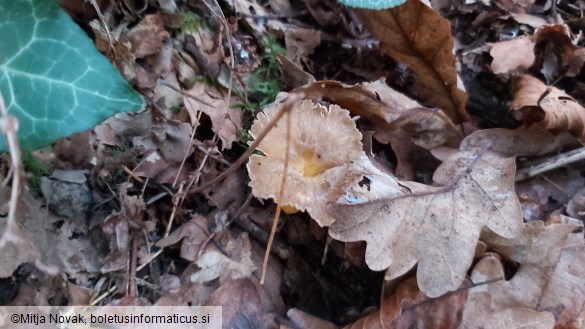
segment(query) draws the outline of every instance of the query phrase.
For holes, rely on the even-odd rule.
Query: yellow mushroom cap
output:
[[[335,201],[346,192],[348,188],[359,181],[362,175],[353,168],[353,162],[366,157],[362,149],[361,134],[350,117],[348,111],[336,105],[324,106],[305,99],[303,102],[290,110],[291,119],[290,150],[286,187],[282,204],[307,212],[322,226],[329,226],[335,219],[325,210],[327,202]],[[287,137],[285,115],[273,128],[258,146],[258,150],[265,154],[251,156],[247,166],[251,180],[250,185],[256,197],[276,199],[279,192],[284,165]],[[266,127],[271,120],[282,108],[282,104],[277,104],[261,112],[249,131],[253,137],[258,136]]]

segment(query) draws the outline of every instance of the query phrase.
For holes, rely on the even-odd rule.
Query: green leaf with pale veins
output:
[[[55,0],[0,0],[0,92],[3,96],[9,112],[19,119],[19,139],[22,150],[34,150],[48,145],[58,139],[91,128],[108,117],[119,112],[140,111],[144,105],[143,99],[120,75],[107,59],[98,52],[93,43],[86,35],[57,4]],[[5,136],[1,135],[0,140],[0,151],[7,151]]]
[[[400,5],[406,2],[406,0],[337,0],[341,3],[349,7],[361,8],[366,9],[372,9],[376,10],[392,8]]]

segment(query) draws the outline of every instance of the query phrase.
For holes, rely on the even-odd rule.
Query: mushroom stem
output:
[[[265,278],[270,252],[276,232],[283,202],[286,184],[286,180],[288,172],[289,159],[290,155],[290,148],[291,126],[291,117],[290,113],[287,113],[286,128],[286,147],[285,151],[283,171],[281,180],[281,184],[278,196],[277,202],[277,206],[273,220],[270,236],[267,244],[263,262],[260,284],[263,285]]]

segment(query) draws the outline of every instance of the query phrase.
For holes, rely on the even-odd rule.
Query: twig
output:
[[[109,28],[103,15],[100,9],[100,8],[96,2],[96,0],[89,0],[94,8],[103,27],[108,37],[109,45],[115,57],[116,55],[115,49],[113,45],[113,39],[110,32]]]
[[[545,172],[553,170],[585,159],[585,147],[583,147],[578,149],[563,153],[553,157],[549,158],[545,161],[535,165],[527,168],[521,169],[516,172],[515,179],[516,182],[520,181],[536,176]]]
[[[135,233],[133,233],[131,239],[131,245],[129,261],[129,272],[128,270],[129,277],[127,289],[127,296],[134,298],[138,297],[137,296],[137,288],[136,283],[137,267],[138,239]]]
[[[125,172],[131,177],[138,182],[142,184],[144,184],[144,180],[133,173],[127,166],[123,165],[122,164],[122,168],[124,172]]]
[[[185,153],[178,170],[175,178],[173,182],[172,186],[175,187],[178,181],[181,172],[183,168],[187,158],[190,150],[193,145],[194,138],[195,134],[200,122],[201,115],[203,111],[199,111],[197,118],[197,122],[193,124],[189,145],[185,151]],[[205,161],[204,159],[203,164]]]
[[[96,305],[115,291],[117,290],[117,286],[115,285],[105,292],[90,303],[91,306],[95,306]]]
[[[184,96],[195,100],[207,106],[212,107],[214,108],[215,106],[200,99],[191,94],[180,89],[167,82],[166,80],[160,79],[159,81],[161,85],[165,86],[180,94]]]
[[[170,233],[171,228],[173,223],[177,208],[179,201],[178,195],[182,194],[183,185],[182,183],[179,187],[178,192],[173,197],[173,208],[170,216],[167,225],[164,237],[162,238],[167,238]],[[164,249],[163,247],[156,252],[146,261],[142,264],[136,269],[136,272],[139,272],[141,270],[153,260],[161,254]]]
[[[22,177],[21,158],[20,149],[17,138],[18,124],[18,120],[9,114],[5,106],[4,99],[0,93],[0,111],[3,115],[0,119],[0,128],[2,132],[6,137],[7,144],[10,151],[11,169],[9,173],[12,177],[11,197],[9,203],[9,210],[5,230],[0,239],[0,249],[5,247],[8,242],[19,243],[23,242],[22,239],[18,233],[18,226],[16,222],[15,217],[20,191],[20,181]],[[11,177],[6,177],[7,182]]]
[[[2,95],[0,93],[0,113],[3,115],[0,119],[0,129],[5,136],[10,153],[11,163],[11,167],[9,173],[12,177],[11,195],[9,203],[9,210],[4,232],[0,238],[0,249],[4,248],[8,242],[23,245],[34,253],[36,258],[34,262],[35,266],[42,271],[51,275],[58,275],[59,269],[52,265],[44,264],[41,260],[40,252],[31,239],[22,233],[16,221],[16,212],[20,195],[21,189],[20,185],[23,178],[23,172],[21,158],[21,151],[19,146],[17,134],[18,128],[18,122],[17,118],[9,114],[4,102]],[[6,176],[6,181],[10,180],[10,176]]]

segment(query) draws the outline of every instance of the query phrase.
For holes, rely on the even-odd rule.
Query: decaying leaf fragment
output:
[[[584,126],[585,116],[585,109],[578,102],[561,90],[551,86],[547,86],[539,80],[533,77],[526,75],[514,78],[512,88],[514,96],[509,111],[509,116],[514,120],[533,130],[540,131],[549,131],[555,134],[563,132],[568,132],[581,140],[585,140],[585,130]]]
[[[393,279],[405,273],[418,263],[417,278],[421,291],[428,296],[435,297],[458,288],[462,282],[472,261],[481,230],[485,226],[499,235],[510,238],[520,233],[522,226],[521,208],[513,188],[515,165],[514,158],[508,158],[483,148],[457,152],[449,156],[435,172],[432,180],[442,187],[433,187],[411,182],[398,182],[411,190],[407,195],[360,204],[333,204],[328,207],[337,219],[330,229],[330,236],[341,241],[359,241],[367,241],[366,262],[372,270],[387,270],[386,279]]]
[[[419,0],[410,0],[398,7],[386,10],[355,10],[358,14],[373,36],[380,40],[380,50],[394,58],[395,60],[406,64],[417,75],[414,84],[414,92],[420,97],[434,106],[444,111],[455,124],[469,120],[465,107],[468,95],[458,87],[456,66],[453,51],[453,42],[449,22]]]
[[[534,43],[527,35],[510,40],[502,41],[497,43],[491,44],[490,54],[493,59],[491,65],[492,72],[496,74],[505,74],[516,71],[520,71],[525,72],[532,66],[535,60],[534,49]]]
[[[541,27],[537,30],[532,38],[539,56],[538,63],[540,67],[540,71],[549,83],[550,83],[560,76],[564,76],[573,77],[578,75],[585,61],[585,48],[579,47],[574,45],[571,30],[568,25],[562,24]],[[574,40],[577,41],[578,37]]]
[[[190,113],[196,113],[201,111],[211,118],[213,131],[218,134],[222,142],[222,149],[230,149],[232,144],[236,139],[236,135],[242,125],[242,113],[240,109],[234,108],[236,102],[233,95],[230,104],[226,104],[225,97],[216,91],[211,89],[204,83],[197,83],[187,92],[195,98],[184,96],[184,103]],[[197,99],[202,101],[197,101]]]
[[[283,203],[302,211],[306,210],[321,226],[330,224],[334,220],[326,211],[324,205],[335,200],[346,192],[348,188],[360,180],[361,174],[352,169],[352,162],[365,158],[361,142],[361,134],[350,117],[348,111],[336,105],[331,105],[327,108],[306,99],[300,106],[293,107],[289,113],[291,122],[290,143],[290,159]],[[275,199],[280,188],[281,176],[283,172],[287,139],[286,116],[275,125],[256,148],[265,155],[252,155],[247,165],[251,180],[250,185],[256,197]],[[276,104],[260,113],[249,131],[253,137],[257,137],[282,107],[282,104]]]

